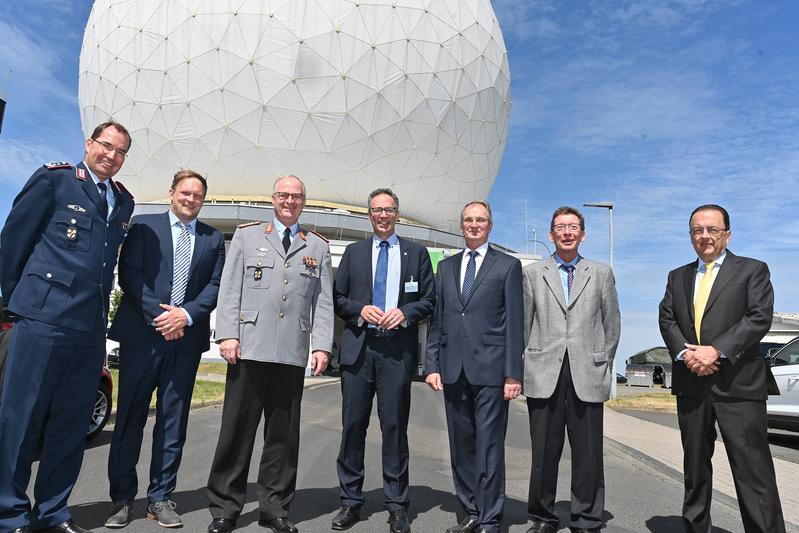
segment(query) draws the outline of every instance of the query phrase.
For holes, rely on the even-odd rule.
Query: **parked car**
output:
[[[620,373],[616,373],[616,380],[617,384],[625,384],[629,381],[628,380],[626,376]]]
[[[768,396],[767,409],[768,427],[792,431],[799,431],[799,336],[785,345],[771,357],[771,369],[781,394]]]
[[[106,366],[109,368],[119,368],[119,347],[114,347],[108,352]]]
[[[90,418],[85,439],[90,440],[102,432],[110,417],[112,406],[113,378],[105,363],[102,369],[95,402]],[[2,390],[3,376],[8,348],[13,332],[13,317],[3,308],[0,312],[0,394]]]

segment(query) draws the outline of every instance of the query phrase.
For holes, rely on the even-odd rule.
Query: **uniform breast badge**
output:
[[[78,234],[77,227],[73,226],[69,226],[66,231],[66,238],[71,241],[75,241],[77,238]]]
[[[308,271],[315,272],[318,265],[318,262],[316,258],[308,256],[303,256],[302,261]]]
[[[255,281],[260,281],[262,278],[262,268],[259,267],[254,270],[254,272],[253,277]]]

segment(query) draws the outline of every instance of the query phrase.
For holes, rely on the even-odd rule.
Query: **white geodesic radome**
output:
[[[79,99],[84,133],[111,116],[131,131],[134,145],[120,175],[139,202],[164,198],[170,178],[179,167],[195,169],[209,178],[209,195],[269,195],[274,178],[288,172],[304,179],[311,199],[363,206],[370,190],[390,185],[400,197],[402,215],[453,231],[463,202],[486,198],[497,174],[507,139],[510,104],[509,68],[503,39],[490,0],[96,0],[86,27],[80,60]]]

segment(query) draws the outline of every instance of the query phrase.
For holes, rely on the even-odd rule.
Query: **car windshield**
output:
[[[774,355],[773,362],[773,366],[779,366],[799,364],[799,339],[796,339],[787,345]]]

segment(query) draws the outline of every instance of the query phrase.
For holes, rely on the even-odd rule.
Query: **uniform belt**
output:
[[[381,328],[372,328],[366,327],[366,335],[374,337],[392,337],[398,334],[398,330],[394,329],[393,330],[389,330]]]

